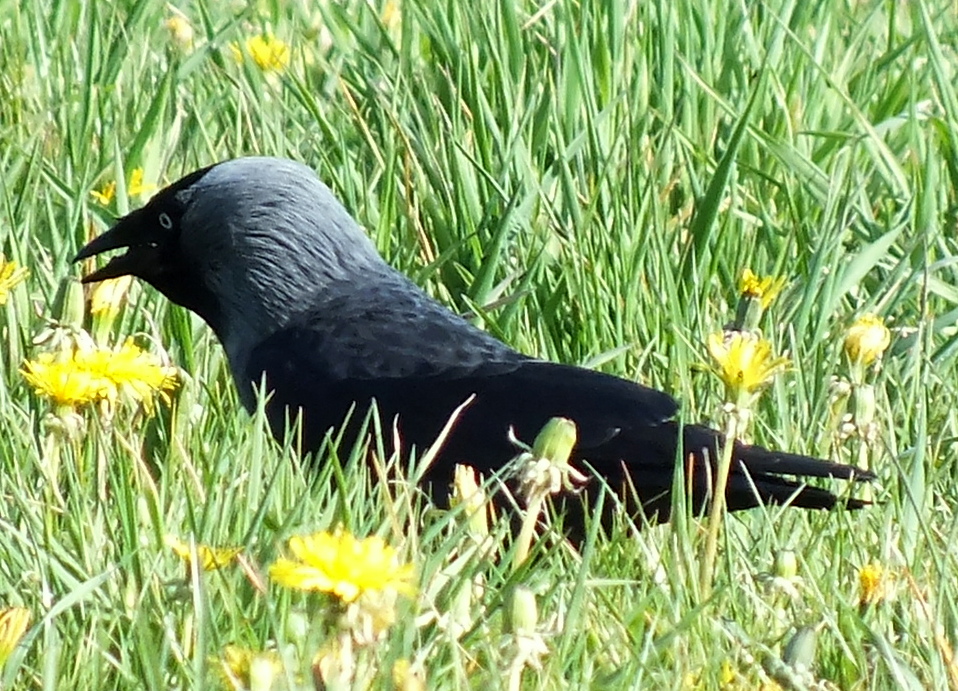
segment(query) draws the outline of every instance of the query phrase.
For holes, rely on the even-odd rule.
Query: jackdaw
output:
[[[384,262],[361,228],[312,170],[299,163],[278,158],[250,157],[229,160],[198,170],[173,183],[80,250],[75,262],[116,248],[127,250],[82,279],[89,283],[130,274],[143,279],[175,303],[194,311],[211,326],[224,348],[243,404],[252,412],[263,377],[269,394],[267,413],[274,435],[282,437],[289,421],[300,411],[304,451],[318,450],[329,430],[340,427],[352,407],[365,412],[374,399],[383,421],[396,422],[404,448],[426,449],[434,441],[455,409],[472,395],[425,478],[434,486],[449,486],[455,463],[467,463],[485,474],[495,471],[517,454],[508,432],[530,441],[551,417],[573,419],[579,430],[572,460],[622,492],[629,512],[655,522],[668,520],[677,457],[685,460],[684,476],[695,508],[706,503],[722,434],[708,427],[676,423],[677,403],[670,395],[612,375],[524,356],[450,311]],[[803,508],[830,508],[840,501],[830,490],[803,484],[795,476],[869,480],[872,474],[849,466],[735,442],[733,467],[728,481],[727,506],[733,511],[784,501]],[[850,498],[840,503],[855,509],[864,503]]]

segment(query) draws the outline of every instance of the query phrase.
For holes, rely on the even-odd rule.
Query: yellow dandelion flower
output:
[[[723,688],[732,684],[737,679],[738,675],[730,660],[724,659],[722,662],[719,677],[719,683]]]
[[[881,318],[871,314],[865,314],[857,320],[847,331],[844,343],[844,349],[850,361],[863,365],[869,365],[880,357],[888,347],[890,343],[890,332]]]
[[[70,354],[65,358],[53,353],[40,353],[36,359],[24,363],[21,373],[38,395],[51,399],[55,404],[74,407],[108,397],[108,392],[112,384],[103,378],[77,366]]]
[[[739,292],[742,296],[759,300],[763,309],[767,309],[781,291],[786,283],[785,277],[759,277],[749,269],[745,269],[739,283]]]
[[[0,305],[6,304],[10,291],[17,285],[25,281],[29,275],[29,271],[26,267],[21,267],[13,260],[7,261],[2,253],[0,256]]]
[[[202,544],[195,544],[195,551],[199,561],[200,569],[204,571],[215,570],[228,565],[243,551],[241,547],[212,547]],[[189,565],[192,561],[193,555],[190,544],[182,541],[172,536],[167,536],[164,543],[179,557]]]
[[[130,197],[138,197],[150,193],[156,189],[156,185],[151,183],[144,183],[144,172],[142,168],[137,168],[130,172],[127,188],[127,195]],[[107,206],[112,202],[116,195],[116,181],[110,181],[99,190],[92,190],[90,194],[100,205]]]
[[[97,202],[103,206],[108,206],[114,198],[116,193],[116,181],[110,181],[98,190],[91,190],[90,194]]]
[[[176,384],[176,368],[161,365],[155,356],[140,349],[129,339],[117,349],[82,347],[55,353],[42,353],[34,360],[25,362],[21,371],[28,383],[33,386],[37,394],[48,398],[60,405],[75,406],[104,399],[113,405],[121,395],[136,403],[142,403],[151,413],[155,395],[165,399]]]
[[[283,662],[278,652],[274,651],[258,651],[234,645],[226,645],[223,650],[222,656],[216,660],[226,686],[237,691],[248,689],[269,689],[273,687],[273,683],[279,675],[283,674],[284,668]]]
[[[771,343],[750,332],[732,331],[709,334],[707,345],[709,351],[719,367],[717,374],[726,386],[732,402],[738,401],[744,394],[751,394],[770,381],[774,375],[785,368],[789,362],[785,357],[773,357]]]
[[[865,606],[877,603],[886,598],[887,594],[887,577],[884,569],[880,564],[872,563],[864,566],[860,569],[858,574],[860,595],[859,600],[861,606]]]
[[[12,607],[0,610],[0,668],[2,668],[13,652],[26,631],[31,619],[31,613],[28,609],[20,607]]]
[[[230,47],[232,55],[237,63],[242,63],[247,54],[263,72],[280,72],[288,66],[291,52],[288,44],[270,34],[262,34],[248,38],[242,48],[234,42]]]
[[[128,185],[128,195],[132,197],[138,197],[149,193],[156,190],[156,185],[152,183],[144,183],[144,172],[142,168],[136,168],[131,173]]]
[[[169,400],[168,394],[176,385],[176,368],[162,365],[156,356],[137,347],[132,339],[127,339],[118,349],[97,349],[87,353],[84,363],[91,371],[100,373],[115,385],[118,395],[127,397],[135,403],[142,403],[151,413],[154,397],[158,395],[164,402]]]
[[[132,283],[133,276],[128,275],[105,280],[98,283],[91,294],[90,315],[96,315],[103,314],[114,315],[118,312],[121,303]]]
[[[294,559],[280,558],[270,568],[270,576],[277,584],[290,588],[332,593],[347,603],[355,601],[363,592],[391,590],[407,596],[415,595],[413,564],[400,564],[396,551],[377,536],[360,539],[338,529],[335,533],[323,531],[306,536],[294,536],[287,542]]]

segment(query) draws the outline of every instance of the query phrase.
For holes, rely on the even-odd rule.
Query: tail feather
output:
[[[797,508],[830,510],[838,506],[843,506],[848,509],[860,509],[870,503],[860,499],[840,497],[826,489],[774,476],[749,477],[740,475],[731,479],[727,494],[727,504],[731,511],[753,508],[760,504],[788,504]]]
[[[875,474],[857,467],[793,453],[774,451],[762,447],[736,442],[726,493],[727,506],[730,511],[746,510],[765,504],[784,504],[807,509],[832,509],[840,505],[850,510],[868,506],[868,501],[837,495],[828,489],[807,484],[805,478],[831,478],[858,482],[874,480]],[[690,465],[686,470],[692,504],[695,512],[705,509],[710,501],[722,434],[707,427],[687,424],[683,429],[683,452]],[[642,508],[647,515],[656,514],[658,520],[668,520],[670,504],[668,486],[655,481],[656,474],[653,469],[639,470],[632,465],[627,472],[648,491],[661,484],[661,491],[646,493]]]
[[[754,474],[791,475],[802,477],[831,477],[837,479],[857,481],[870,481],[875,479],[875,475],[869,471],[848,465],[802,455],[770,450],[760,447],[736,443],[735,458],[750,472]]]
[[[802,477],[831,477],[837,479],[859,481],[869,481],[875,479],[874,473],[852,466],[803,455],[767,449],[763,447],[736,442],[734,454],[736,462],[754,477],[765,475],[786,475]],[[717,449],[721,434],[705,426],[687,425],[684,428],[684,448],[694,453],[699,449]]]

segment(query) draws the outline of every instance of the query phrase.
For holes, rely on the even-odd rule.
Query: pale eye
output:
[[[158,217],[158,221],[162,228],[169,230],[173,228],[173,223],[170,217],[167,213],[160,213]]]

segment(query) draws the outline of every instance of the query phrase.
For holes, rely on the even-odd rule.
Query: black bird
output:
[[[707,500],[720,432],[701,426],[676,424],[677,402],[666,393],[587,369],[543,361],[522,355],[442,306],[382,260],[364,232],[312,170],[291,160],[252,157],[225,161],[191,173],[158,193],[143,207],[129,214],[78,252],[75,262],[120,247],[127,250],[82,280],[90,282],[131,274],[144,280],[174,302],[195,312],[211,326],[225,349],[242,402],[251,411],[263,376],[271,396],[266,410],[275,436],[282,437],[288,420],[301,411],[305,452],[318,449],[330,428],[339,428],[353,404],[363,414],[374,398],[384,422],[397,419],[404,446],[426,449],[436,438],[454,410],[472,394],[476,396],[456,422],[427,479],[448,487],[455,463],[467,463],[486,473],[497,470],[517,453],[507,434],[511,426],[519,439],[531,440],[550,418],[562,415],[578,424],[578,441],[572,456],[580,470],[590,466],[614,488],[630,487],[629,510],[652,521],[668,521],[679,438],[695,508]],[[830,491],[798,482],[793,476],[870,480],[871,474],[849,466],[736,442],[726,501],[731,511],[787,501],[802,508],[830,508],[840,501]],[[843,504],[856,509],[864,503],[850,498]]]

